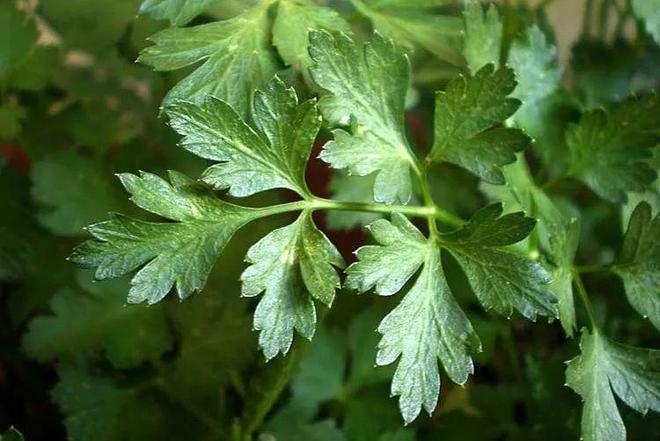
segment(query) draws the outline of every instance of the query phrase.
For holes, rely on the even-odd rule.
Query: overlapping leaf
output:
[[[610,340],[598,333],[583,330],[580,346],[581,355],[569,361],[566,373],[567,385],[581,395],[584,402],[582,418],[582,432],[581,436],[584,441],[626,441],[626,430],[616,404],[613,392],[626,404],[642,414],[646,414],[648,410],[660,411],[660,350],[644,349],[623,345]]]
[[[626,199],[625,193],[629,191],[641,192],[655,179],[656,174],[646,161],[651,155],[651,150],[660,140],[657,130],[657,116],[660,112],[660,98],[655,93],[639,97],[632,97],[615,107],[612,111],[595,110],[584,113],[579,123],[570,127],[566,136],[571,155],[570,174],[583,181],[602,198],[615,202],[620,202]]]
[[[465,30],[465,41],[463,51],[464,56],[471,73],[474,74],[486,65],[491,64],[497,67],[499,66],[502,36],[503,31],[497,8],[492,4],[485,13],[480,3],[472,0],[467,6],[464,12]]]
[[[325,118],[334,126],[346,126],[353,121],[352,134],[338,128],[334,133],[335,139],[325,145],[320,157],[334,168],[347,169],[349,173],[364,176],[375,172],[374,200],[390,204],[397,202],[407,203],[412,196],[411,169],[415,161],[405,136],[404,125],[404,105],[410,79],[409,64],[406,56],[397,49],[393,42],[377,34],[373,39],[361,48],[345,35],[334,36],[327,32],[312,31],[310,35],[310,54],[315,64],[311,71],[314,81],[329,93],[323,96],[319,104]]]
[[[516,86],[513,71],[508,68],[494,69],[493,65],[489,64],[479,70],[474,76],[460,77],[451,81],[444,92],[437,92],[436,99],[434,141],[430,156],[435,161],[446,161],[467,169],[487,182],[495,184],[504,184],[504,178],[499,167],[515,161],[515,153],[525,148],[530,141],[521,130],[496,126],[501,124],[517,110],[520,105],[519,101],[508,96]]]
[[[251,264],[241,275],[243,296],[251,297],[264,293],[255,311],[254,318],[254,328],[260,331],[259,343],[267,360],[280,353],[287,354],[293,339],[294,329],[306,338],[311,339],[314,333],[316,321],[315,299],[329,306],[334,298],[335,289],[340,286],[340,278],[333,267],[343,268],[344,262],[340,254],[323,233],[316,228],[309,211],[304,211],[295,222],[288,226],[274,230],[250,248],[245,259]]]
[[[441,361],[450,379],[459,384],[465,383],[473,368],[470,352],[481,350],[479,340],[467,318],[452,296],[443,273],[439,249],[433,241],[429,241],[402,215],[395,213],[392,222],[378,220],[371,225],[370,230],[380,245],[366,246],[359,249],[357,253],[359,261],[348,268],[347,286],[364,292],[374,287],[379,295],[390,295],[396,293],[422,267],[421,271],[414,284],[397,307],[382,320],[377,331],[382,334],[376,361],[378,365],[388,365],[399,359],[391,387],[392,394],[400,396],[399,405],[404,420],[409,423],[417,417],[422,408],[431,413],[437,405],[440,383],[437,359]]]
[[[210,96],[201,104],[179,101],[166,108],[172,126],[184,137],[181,144],[184,148],[204,158],[220,162],[206,169],[201,179],[218,189],[229,189],[229,194],[235,196],[247,196],[271,188],[287,188],[306,196],[308,192],[305,182],[305,169],[313,143],[321,123],[313,100],[299,104],[294,90],[288,87],[276,76],[268,84],[264,91],[256,91],[252,115],[255,129],[243,121],[228,103]]]
[[[660,216],[657,212],[653,217],[651,206],[645,202],[640,202],[632,213],[624,240],[622,252],[619,261],[614,268],[616,273],[623,279],[627,297],[632,306],[643,316],[649,319],[660,330]]]
[[[232,106],[242,115],[247,114],[254,91],[268,82],[277,70],[277,60],[270,44],[268,10],[269,2],[264,2],[229,20],[185,28],[172,28],[161,31],[150,38],[154,45],[144,49],[138,60],[160,71],[170,71],[201,63],[195,70],[169,91],[162,104],[167,105],[181,99],[201,103],[210,96],[214,96],[225,101]]]
[[[95,276],[99,279],[114,278],[128,273],[144,265],[132,279],[128,302],[135,303],[146,301],[151,304],[159,301],[176,285],[178,297],[184,298],[202,289],[215,260],[231,237],[241,226],[258,216],[256,210],[244,208],[224,202],[215,197],[206,187],[198,185],[185,176],[176,172],[169,172],[170,183],[155,175],[143,172],[140,177],[130,174],[122,174],[120,178],[136,205],[155,214],[174,221],[170,223],[145,222],[115,214],[110,220],[92,225],[87,228],[94,238],[77,247],[70,259],[84,267],[96,268]]]

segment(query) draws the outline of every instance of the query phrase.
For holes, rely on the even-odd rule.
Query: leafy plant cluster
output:
[[[660,322],[659,124],[660,6],[656,0],[585,0],[582,30],[565,67],[557,59],[556,37],[544,11],[551,3],[503,2],[501,6],[443,0],[258,1],[158,0],[103,2],[51,0],[0,4],[0,135],[3,139],[0,196],[8,208],[0,221],[0,277],[3,292],[3,365],[9,373],[8,402],[38,400],[50,385],[29,378],[42,369],[24,357],[57,369],[57,382],[50,392],[71,440],[222,439],[263,440],[568,439],[603,440],[654,439],[660,410],[660,352],[655,348]],[[21,425],[25,412],[17,409],[3,418],[36,438],[52,435]],[[322,177],[327,167],[333,170],[328,194]],[[0,438],[21,439],[14,428]],[[83,225],[92,238],[79,244]],[[128,204],[112,173],[131,197]],[[349,232],[366,226],[364,238]]]

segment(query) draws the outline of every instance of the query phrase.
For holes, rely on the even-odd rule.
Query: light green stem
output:
[[[588,294],[581,279],[580,274],[578,270],[574,268],[572,272],[573,274],[573,282],[584,305],[591,324],[593,332],[598,332],[598,327],[590,300],[589,299]]]

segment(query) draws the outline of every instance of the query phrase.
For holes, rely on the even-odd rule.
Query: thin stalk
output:
[[[589,299],[588,294],[581,279],[580,274],[577,270],[573,269],[573,282],[584,305],[586,310],[592,327],[592,331],[596,332],[598,331],[598,327],[590,300]]]
[[[594,7],[594,0],[586,0],[586,3],[584,11],[582,27],[582,38],[588,37],[591,32],[591,18],[593,13]]]

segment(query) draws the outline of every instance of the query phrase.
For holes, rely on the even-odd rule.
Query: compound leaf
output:
[[[412,193],[410,169],[416,160],[407,142],[404,129],[404,105],[410,79],[408,58],[396,48],[392,41],[376,34],[373,39],[361,48],[343,33],[336,37],[325,31],[311,31],[310,36],[310,55],[315,63],[310,72],[315,82],[328,92],[319,102],[322,113],[333,126],[346,126],[353,120],[355,126],[352,135],[340,128],[334,131],[335,139],[325,145],[320,157],[334,168],[347,169],[349,173],[363,176],[376,172],[374,187],[374,200],[390,204],[400,201],[405,204],[410,200]]]
[[[258,217],[256,210],[241,207],[224,202],[214,196],[207,187],[196,184],[186,176],[176,172],[169,172],[170,183],[153,174],[143,173],[139,176],[128,174],[119,175],[122,183],[131,195],[134,203],[143,209],[176,222],[164,223],[147,222],[114,214],[110,220],[92,225],[87,228],[94,238],[77,247],[69,259],[86,268],[96,268],[95,277],[100,280],[122,276],[142,266],[144,267],[132,278],[128,299],[131,304],[146,301],[151,304],[158,302],[176,285],[178,296],[183,299],[202,289],[214,262],[231,237],[241,226]]]
[[[497,9],[494,5],[490,5],[485,13],[481,4],[475,1],[471,1],[467,6],[464,12],[465,40],[463,54],[466,60],[471,73],[474,74],[485,66],[492,63],[495,67],[499,66],[503,27]]]
[[[305,169],[315,138],[320,126],[320,119],[314,101],[310,100],[300,104],[294,89],[288,88],[279,78],[274,77],[263,90],[255,93],[252,115],[255,128],[248,125],[228,103],[210,96],[201,104],[179,101],[166,108],[172,127],[184,137],[180,143],[184,148],[204,158],[220,162],[206,169],[201,179],[217,189],[229,189],[229,195],[241,197],[274,188],[288,188],[304,196],[308,194],[305,178]]]
[[[327,305],[331,305],[334,298],[335,289],[340,286],[340,278],[333,267],[343,268],[344,262],[340,254],[323,233],[314,225],[310,212],[304,211],[295,222],[288,226],[274,230],[250,248],[245,260],[252,264],[241,274],[242,296],[251,297],[264,293],[255,311],[254,318],[254,328],[260,332],[259,343],[268,361],[279,353],[286,354],[290,348],[293,338],[294,329],[310,340],[315,331],[316,315],[313,298]]]
[[[581,355],[569,361],[566,373],[567,385],[580,395],[584,402],[582,421],[582,440],[587,441],[625,441],[626,431],[615,401],[613,391],[624,403],[644,415],[649,409],[660,412],[660,351],[627,346],[612,341],[596,332],[590,333],[585,328],[580,341]]]
[[[436,93],[435,126],[435,138],[430,157],[435,161],[447,161],[467,169],[487,182],[495,184],[504,184],[504,178],[499,167],[515,161],[515,152],[520,151],[530,142],[526,135],[517,129],[496,126],[502,123],[518,109],[520,102],[516,99],[507,97],[516,87],[513,70],[506,68],[495,70],[493,64],[488,64],[477,72],[474,76],[460,77],[451,81],[445,91]]]

